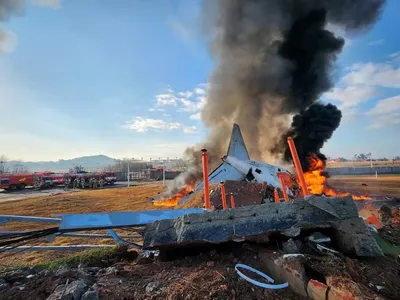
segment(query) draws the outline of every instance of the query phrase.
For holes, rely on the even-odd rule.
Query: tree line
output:
[[[29,171],[22,163],[21,161],[13,162],[13,164],[10,164],[6,156],[2,155],[0,155],[0,174],[4,174],[6,173],[10,174],[15,174],[28,173]]]

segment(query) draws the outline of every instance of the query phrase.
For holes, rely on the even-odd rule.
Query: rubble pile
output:
[[[239,207],[253,205],[257,205],[262,203],[264,197],[265,185],[258,183],[253,183],[245,181],[238,181],[228,180],[224,182],[225,188],[225,193],[229,204],[230,195],[233,194],[235,203],[235,207]],[[217,184],[217,187],[211,192],[210,196],[210,200],[216,209],[222,209],[221,192],[221,186]]]
[[[283,239],[273,246],[250,243],[236,243],[182,251],[174,251],[174,255],[159,255],[143,260],[143,255],[131,255],[133,260],[128,259],[126,254],[119,260],[103,261],[101,266],[89,265],[60,266],[56,268],[37,267],[14,270],[0,274],[0,299],[36,299],[50,300],[57,299],[91,300],[106,299],[113,300],[122,299],[271,299],[397,299],[400,292],[400,284],[398,278],[400,267],[395,258],[385,257],[372,259],[348,258],[339,253],[319,251],[309,247],[310,243],[323,244],[328,248],[333,246],[333,242],[329,240],[329,234],[315,232],[304,236]],[[288,282],[289,288],[274,290],[258,287],[239,277],[235,270],[236,264],[246,264],[274,278],[277,284]],[[297,244],[296,254],[287,254],[288,249],[284,243]]]

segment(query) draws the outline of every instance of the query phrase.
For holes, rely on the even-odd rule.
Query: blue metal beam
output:
[[[198,214],[204,212],[205,210],[201,208],[192,208],[190,209],[162,210],[141,211],[123,212],[95,213],[81,214],[67,214],[61,215],[61,223],[59,227],[60,231],[70,231],[82,230],[103,229],[142,226],[155,221],[160,220],[173,219],[190,214]]]
[[[6,215],[0,215],[0,225],[2,225],[8,222],[14,222],[12,221],[19,222],[27,222],[48,223],[59,224],[61,220],[60,218],[55,218],[35,217],[30,216]]]

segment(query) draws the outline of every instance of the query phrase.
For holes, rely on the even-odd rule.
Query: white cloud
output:
[[[187,133],[191,133],[197,130],[197,128],[193,126],[186,126],[180,123],[176,122],[167,122],[163,120],[159,119],[146,118],[142,117],[137,117],[122,127],[129,129],[139,132],[146,132],[150,129],[161,130],[175,130],[179,129],[183,130],[183,132]]]
[[[192,120],[200,120],[200,116],[201,118],[200,113],[201,112],[194,114],[190,115],[189,119],[190,118]]]
[[[329,92],[324,95],[331,100],[336,100],[341,102],[341,108],[349,108],[357,106],[363,102],[370,100],[376,95],[376,89],[371,86],[359,85],[361,86],[353,86],[341,87],[335,88]]]
[[[378,86],[392,88],[400,88],[400,66],[393,60],[398,58],[394,56],[392,56],[393,61],[384,63],[363,63],[354,65],[349,68],[350,72],[344,76],[342,80],[345,84],[350,85],[355,85]]]
[[[400,95],[392,97],[388,98],[378,101],[376,105],[372,109],[367,112],[367,115],[370,116],[371,123],[368,128],[374,129],[386,127],[391,125],[395,125],[400,124]]]
[[[155,96],[156,100],[155,108],[154,109],[162,107],[169,106],[177,107],[177,111],[190,112],[197,112],[201,110],[204,106],[206,102],[206,84],[201,84],[192,90],[176,92],[172,89],[167,89],[166,93],[159,94]]]
[[[166,110],[162,108],[150,108],[149,111],[152,112],[153,112],[157,111],[162,112]]]
[[[388,56],[393,60],[393,62],[400,64],[400,52],[395,52],[397,53],[393,53]]]
[[[400,95],[385,99],[378,101],[378,102],[375,107],[370,110],[367,114],[370,115],[375,115],[388,114],[396,111],[400,111]]]
[[[375,63],[371,62],[354,64],[347,68],[347,73],[340,81],[340,87],[334,88],[323,96],[330,100],[341,101],[339,106],[342,110],[344,119],[348,121],[359,116],[368,116],[370,123],[369,128],[380,128],[396,124],[400,124],[400,108],[400,96],[392,97],[378,101],[375,107],[366,113],[359,110],[359,105],[363,103],[374,99],[378,95],[384,91],[382,88],[387,88],[396,89],[400,88],[400,51],[389,55],[389,60],[385,62]]]
[[[384,39],[376,39],[378,40],[374,40],[368,43],[369,46],[375,46],[382,45],[384,43]]]
[[[56,9],[60,8],[62,0],[31,0],[32,3],[43,6],[50,7]]]
[[[194,93],[190,91],[187,91],[183,92],[179,92],[178,95],[185,98],[190,98],[193,94]]]
[[[156,106],[171,105],[176,106],[178,102],[178,98],[175,95],[173,90],[169,89],[167,91],[168,93],[163,94],[159,94],[155,96],[156,100]]]
[[[194,88],[196,89],[194,90],[196,94],[204,95],[206,92],[206,90],[202,88],[196,87],[198,88]]]
[[[185,133],[195,133],[197,131],[197,127],[195,126],[187,126],[189,127],[184,127],[183,130]]]

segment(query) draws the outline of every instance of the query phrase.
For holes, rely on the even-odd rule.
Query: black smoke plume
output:
[[[210,78],[206,104],[201,113],[201,118],[204,124],[209,130],[209,136],[205,142],[186,151],[190,156],[200,158],[200,148],[206,147],[209,151],[212,166],[217,165],[220,157],[225,154],[233,123],[239,123],[251,158],[276,163],[273,159],[289,160],[286,136],[293,135],[304,165],[307,168],[306,157],[308,150],[324,158],[320,150],[340,123],[341,113],[335,106],[320,104],[319,99],[323,93],[331,89],[333,85],[331,75],[334,64],[344,45],[345,41],[329,28],[336,27],[346,33],[355,33],[367,30],[378,19],[385,3],[385,0],[204,0],[204,14],[205,31],[216,66]],[[293,118],[292,127],[289,119]]]
[[[304,111],[294,116],[290,130],[282,137],[282,141],[286,146],[287,137],[293,137],[302,166],[304,170],[309,170],[308,157],[310,153],[315,153],[320,160],[326,161],[326,157],[320,151],[326,141],[330,139],[333,133],[340,123],[342,116],[341,111],[335,106],[331,104],[324,105],[319,103],[314,103]],[[287,162],[291,160],[290,150],[286,147],[284,154],[284,158]]]

